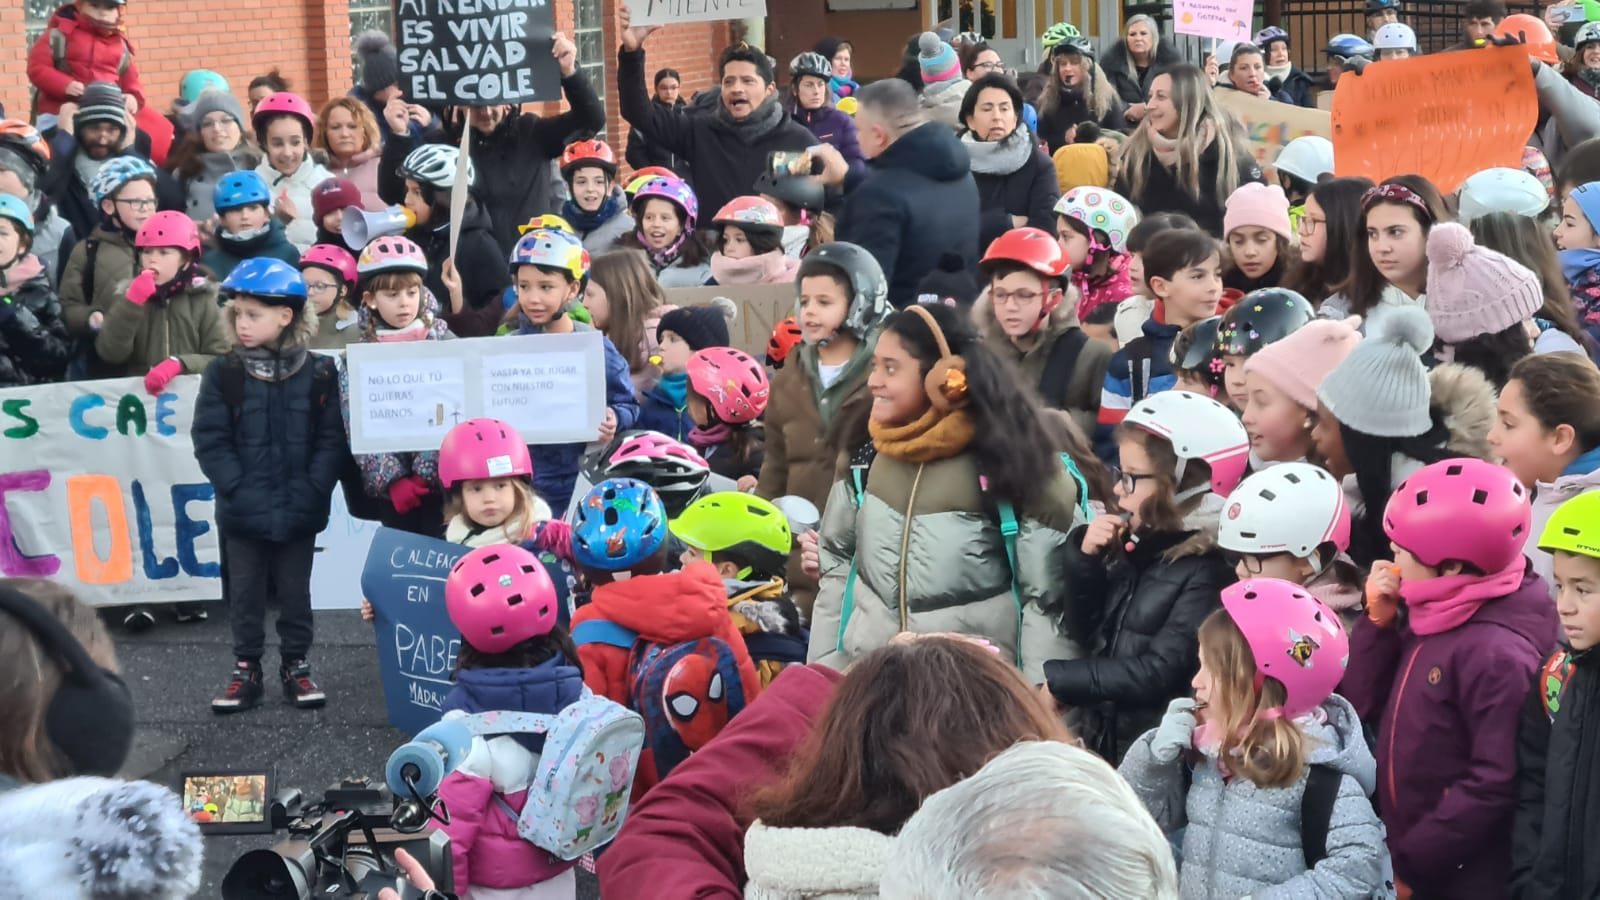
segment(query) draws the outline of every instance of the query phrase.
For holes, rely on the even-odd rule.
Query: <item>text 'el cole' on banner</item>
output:
[[[517,105],[528,102],[560,100],[560,68],[553,56],[554,0],[397,0],[396,11],[401,87],[408,102],[471,106]]]
[[[1528,53],[1520,46],[1473,49],[1369,64],[1360,75],[1343,74],[1334,93],[1331,117],[1337,176],[1363,176],[1375,181],[1401,174],[1422,174],[1447,195],[1471,174],[1489,167],[1520,168],[1523,151],[1538,119],[1538,101]]]

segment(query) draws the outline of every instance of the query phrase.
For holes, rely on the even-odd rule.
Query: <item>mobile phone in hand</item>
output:
[[[817,161],[813,159],[808,151],[773,151],[768,154],[768,169],[774,176],[803,176],[821,174],[816,169]]]

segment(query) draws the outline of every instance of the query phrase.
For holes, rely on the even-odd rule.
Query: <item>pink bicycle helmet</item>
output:
[[[201,244],[197,226],[185,213],[173,211],[161,211],[151,216],[138,231],[135,240],[135,246],[139,248],[179,248],[195,254],[200,253]]]
[[[731,225],[743,228],[774,233],[781,232],[784,226],[776,206],[760,196],[740,196],[730,201],[719,210],[712,221],[718,227]]]
[[[759,417],[766,407],[770,390],[765,368],[752,357],[740,350],[728,347],[713,347],[696,351],[687,362],[687,376],[691,388],[708,402],[714,415],[723,422],[732,425],[749,423]]]
[[[1273,677],[1285,687],[1286,699],[1281,709],[1262,710],[1257,714],[1294,719],[1320,706],[1334,691],[1344,675],[1349,660],[1349,640],[1337,616],[1323,602],[1299,585],[1281,579],[1257,578],[1227,586],[1221,593],[1223,607],[1243,634],[1255,658],[1258,677]]]
[[[252,119],[252,125],[263,145],[265,144],[263,133],[268,118],[275,115],[290,115],[299,119],[303,124],[308,143],[311,139],[314,131],[316,114],[312,106],[300,96],[286,91],[280,91],[267,96],[257,106]]]
[[[345,248],[332,244],[316,244],[307,249],[300,259],[299,267],[303,269],[309,266],[319,267],[341,278],[352,291],[359,278],[356,258]]]
[[[374,238],[361,252],[357,265],[358,276],[362,277],[391,272],[414,272],[426,276],[428,272],[428,263],[425,255],[419,246],[408,238],[396,236]]]
[[[641,210],[646,201],[653,197],[663,199],[675,205],[684,213],[686,221],[684,231],[689,234],[696,230],[698,219],[698,199],[690,186],[679,178],[654,178],[645,183],[635,194],[630,207],[636,220],[642,220]]]
[[[531,478],[533,473],[530,451],[516,430],[507,423],[491,418],[476,418],[457,424],[446,435],[438,452],[438,474],[445,489],[461,481],[510,477]]]
[[[621,441],[604,461],[603,477],[636,479],[650,485],[660,497],[670,518],[675,518],[700,495],[709,476],[709,464],[702,456],[686,445],[658,432],[648,431],[633,431],[620,436]]]
[[[1520,559],[1531,520],[1529,493],[1513,473],[1502,466],[1472,458],[1455,458],[1429,464],[1404,481],[1392,494],[1385,509],[1383,522],[1386,535],[1425,565],[1437,568],[1449,559],[1472,564],[1485,574],[1500,573]]]
[[[447,613],[464,640],[477,650],[487,653],[503,653],[526,639],[550,633],[558,621],[556,590],[545,568],[532,553],[515,545],[501,544],[476,548],[459,560],[447,576],[445,589]]]

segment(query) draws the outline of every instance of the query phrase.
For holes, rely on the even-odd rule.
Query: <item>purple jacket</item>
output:
[[[1515,746],[1520,709],[1537,668],[1553,646],[1558,621],[1544,581],[1529,571],[1515,592],[1485,604],[1465,625],[1441,634],[1420,636],[1403,627],[1379,628],[1363,616],[1353,630],[1348,670],[1340,690],[1368,725],[1377,725],[1378,806],[1381,810],[1396,875],[1421,897],[1496,898],[1505,896],[1510,872],[1511,833],[1515,806]]]
[[[790,109],[793,118],[810,130],[818,140],[833,145],[848,164],[851,172],[865,172],[865,159],[859,145],[858,134],[854,121],[849,115],[827,105],[815,110],[803,110],[795,106]]]

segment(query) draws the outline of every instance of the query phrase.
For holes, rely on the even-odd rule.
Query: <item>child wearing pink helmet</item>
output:
[[[301,257],[299,267],[306,285],[308,299],[318,320],[318,329],[310,347],[317,350],[338,351],[361,339],[360,319],[355,309],[354,298],[359,278],[356,259],[345,247],[324,243],[311,246]]]
[[[1367,616],[1353,630],[1350,667],[1341,687],[1365,722],[1376,725],[1379,804],[1398,881],[1421,895],[1444,897],[1501,897],[1510,876],[1512,823],[1516,805],[1516,736],[1521,707],[1536,669],[1555,644],[1558,620],[1543,580],[1533,573],[1523,552],[1531,517],[1528,490],[1509,469],[1477,459],[1451,458],[1421,468],[1393,491],[1382,516],[1396,561],[1375,561],[1367,585]]]
[[[1199,627],[1199,670],[1193,679],[1194,696],[1172,699],[1159,726],[1146,732],[1131,747],[1119,770],[1166,832],[1184,828],[1179,876],[1182,896],[1228,898],[1255,895],[1381,897],[1390,866],[1382,826],[1367,796],[1376,789],[1376,766],[1353,706],[1333,691],[1346,671],[1350,643],[1337,615],[1301,585],[1275,578],[1254,578],[1232,585],[1221,591],[1222,608],[1211,613]]]
[[[313,190],[334,175],[311,154],[316,114],[308,101],[296,94],[280,90],[264,98],[255,106],[252,121],[258,144],[265,153],[265,157],[255,170],[266,182],[271,193],[273,214],[283,223],[287,239],[302,253],[316,243],[319,227],[314,213]]]
[[[739,491],[749,490],[756,485],[763,459],[763,433],[759,420],[766,407],[770,392],[769,382],[763,365],[741,350],[729,347],[712,347],[696,351],[689,359],[686,368],[687,378],[686,407],[696,426],[688,433],[688,440],[709,463],[712,473],[737,482]]]

